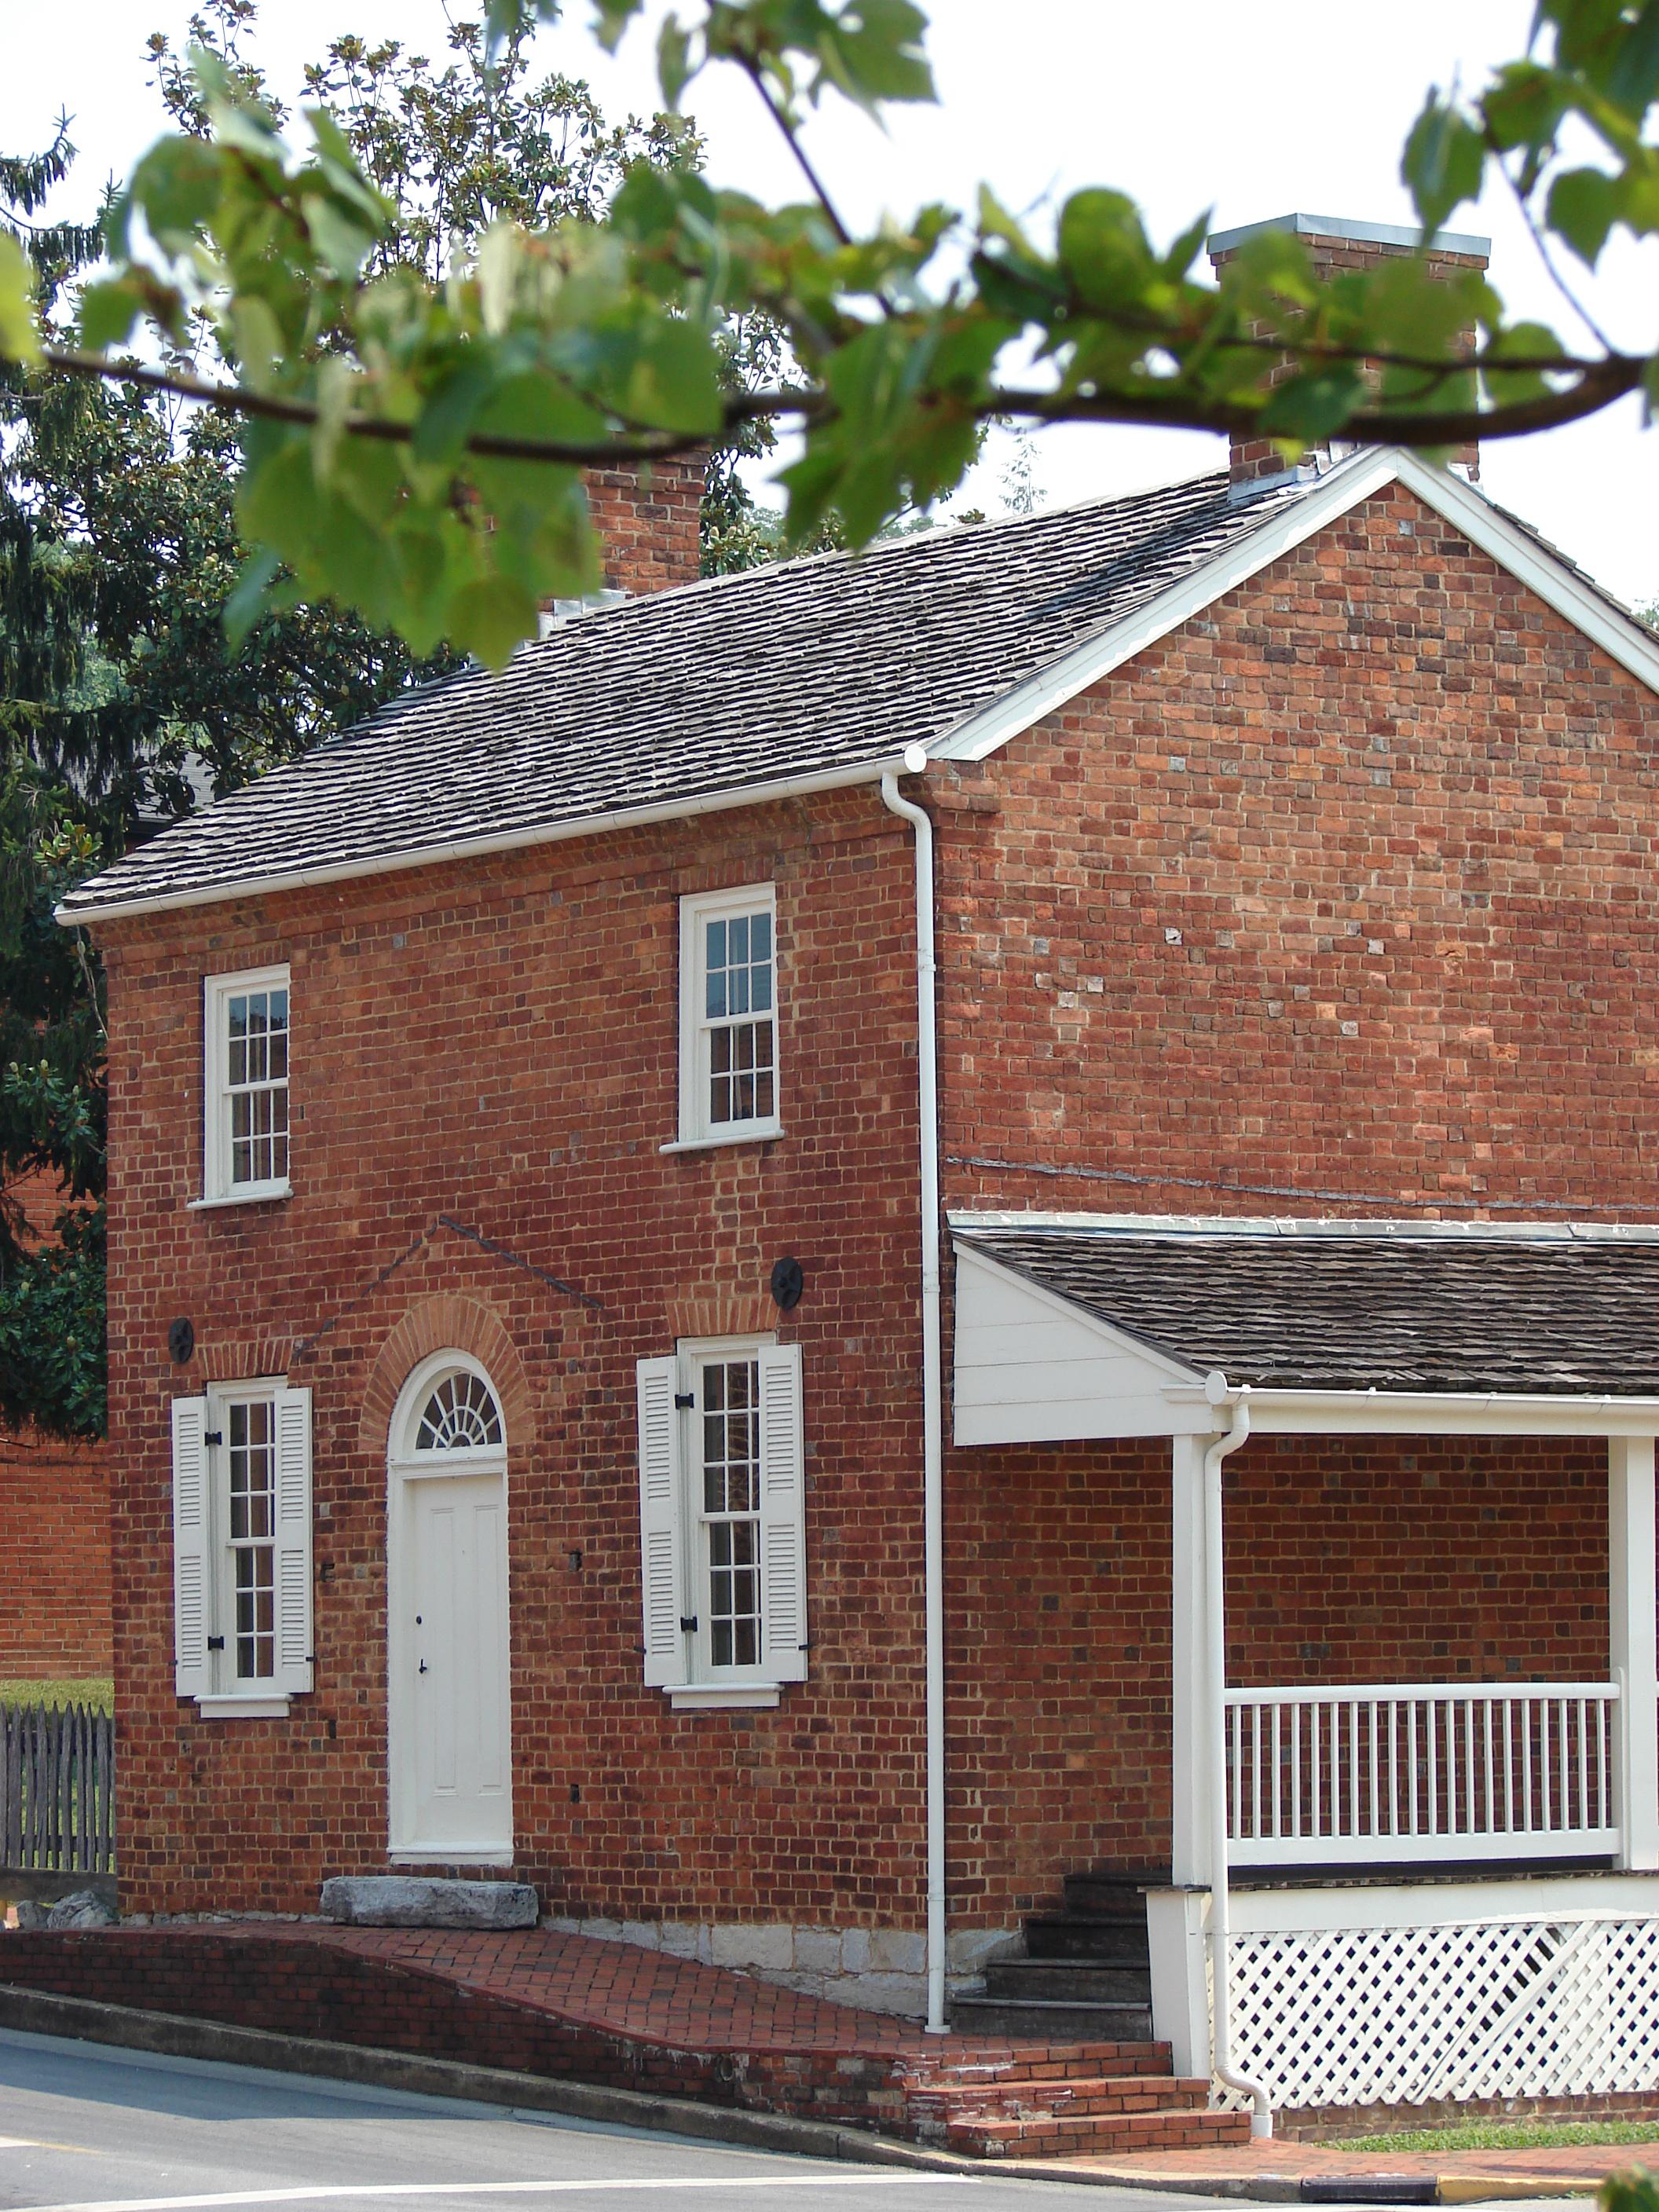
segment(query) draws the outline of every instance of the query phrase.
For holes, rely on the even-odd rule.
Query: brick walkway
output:
[[[346,1948],[363,1957],[441,1974],[445,1979],[627,2036],[704,2051],[820,2052],[874,2056],[963,2055],[993,2046],[960,2037],[925,2037],[911,2023],[801,1994],[725,1969],[684,1960],[630,1944],[536,1929],[500,1934],[426,1929],[263,1926],[258,1931]]]

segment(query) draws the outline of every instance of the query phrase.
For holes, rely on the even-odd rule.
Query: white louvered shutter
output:
[[[681,1628],[684,1582],[684,1539],[679,1416],[674,1402],[678,1383],[678,1361],[670,1357],[642,1359],[637,1366],[644,1665],[643,1680],[647,1686],[666,1686],[686,1681],[686,1638]]]
[[[312,1589],[313,1581],[311,1393],[307,1387],[279,1390],[275,1398],[276,1462],[274,1525],[276,1626],[274,1689],[289,1694],[310,1692],[313,1686]]]
[[[213,1687],[207,1644],[210,1588],[210,1515],[206,1399],[175,1399],[172,1404],[172,1462],[175,1662],[175,1690],[179,1697],[198,1698],[210,1694]]]
[[[805,1680],[808,1672],[804,1444],[800,1347],[793,1345],[765,1346],[759,1351],[761,1460],[762,1662],[768,1677],[779,1681]]]

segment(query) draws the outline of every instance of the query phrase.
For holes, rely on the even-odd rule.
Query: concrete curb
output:
[[[715,2106],[623,2088],[545,2077],[434,2058],[125,2008],[0,1984],[0,2027],[172,2057],[209,2060],[563,2116],[823,2160],[985,2174],[986,2163],[836,2124]]]
[[[1085,2184],[1125,2191],[1283,2204],[1388,2206],[1462,2205],[1592,2195],[1600,2186],[1599,2178],[1581,2175],[1527,2177],[1443,2174],[1438,2176],[1297,2176],[1292,2174],[1234,2176],[1183,2173],[1159,2175],[1128,2169],[1068,2167],[1060,2162],[1010,2160],[970,2162],[969,2169],[982,2175]]]

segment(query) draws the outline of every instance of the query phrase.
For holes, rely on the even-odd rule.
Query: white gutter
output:
[[[617,811],[584,815],[568,821],[507,832],[448,839],[353,861],[279,871],[227,884],[82,908],[58,905],[53,917],[62,927],[71,927],[331,884],[548,844],[866,784],[896,773],[902,763],[890,758]]]
[[[1230,1916],[1225,1721],[1225,1621],[1221,1464],[1224,1458],[1245,1442],[1250,1432],[1249,1389],[1243,1385],[1235,1396],[1231,1427],[1208,1447],[1204,1460],[1207,1705],[1210,1759],[1210,1941],[1212,1992],[1212,2072],[1225,2087],[1252,2100],[1251,2136],[1265,2139],[1272,2136],[1272,2112],[1266,2087],[1233,2069],[1231,2044],[1230,1991]],[[1225,1378],[1211,1378],[1224,1392]]]
[[[881,776],[881,796],[889,811],[911,823],[915,831],[924,1448],[925,1655],[928,2033],[945,2033],[945,1799],[942,1470],[942,1343],[940,1300],[941,1222],[939,1193],[933,824],[925,810],[899,794],[896,773],[890,768]],[[927,764],[926,749],[913,744],[903,757],[906,771],[919,775]]]

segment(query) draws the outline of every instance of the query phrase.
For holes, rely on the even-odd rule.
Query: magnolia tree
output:
[[[798,432],[797,456],[779,471],[791,541],[807,542],[831,514],[853,544],[959,484],[987,422],[1163,424],[1276,438],[1288,455],[1330,434],[1434,447],[1522,434],[1588,415],[1628,392],[1659,393],[1659,361],[1515,319],[1483,275],[1432,279],[1421,257],[1322,279],[1292,235],[1250,239],[1212,283],[1200,272],[1207,217],[1160,246],[1125,192],[1100,186],[1073,193],[1042,238],[1008,214],[988,183],[970,211],[933,204],[862,232],[848,221],[801,141],[805,110],[836,97],[871,112],[933,97],[921,11],[908,0],[708,0],[659,32],[658,69],[670,112],[707,68],[740,70],[797,161],[801,197],[769,207],[671,161],[635,163],[598,218],[541,223],[504,211],[442,272],[385,249],[396,216],[325,107],[306,109],[297,148],[223,60],[197,57],[201,130],[163,137],[140,162],[108,224],[108,266],[83,290],[69,343],[43,334],[22,251],[0,237],[0,352],[76,375],[158,386],[246,419],[239,523],[251,554],[228,616],[234,630],[255,620],[275,590],[296,600],[331,597],[425,653],[443,640],[496,662],[534,630],[538,602],[592,589],[599,568],[579,472],[730,443],[757,422]],[[1429,235],[1500,170],[1544,249],[1594,269],[1611,234],[1659,230],[1659,152],[1644,136],[1659,82],[1659,0],[1539,0],[1531,46],[1473,95],[1431,92],[1404,149],[1403,174]],[[757,319],[784,334],[787,371],[768,380],[732,375],[732,329]],[[491,0],[487,36],[499,45],[556,11],[556,0]],[[642,13],[643,0],[593,0],[596,33],[613,48]]]

